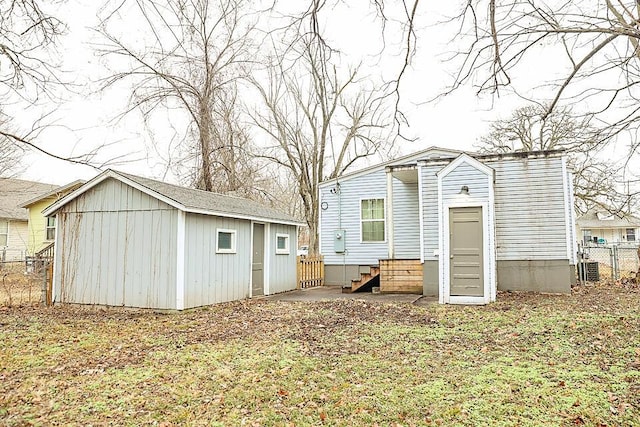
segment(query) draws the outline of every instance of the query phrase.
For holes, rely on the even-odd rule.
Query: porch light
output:
[[[460,190],[459,194],[465,195],[469,195],[469,187],[465,185],[463,185]]]

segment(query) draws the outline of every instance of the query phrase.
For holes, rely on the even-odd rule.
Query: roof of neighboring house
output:
[[[23,206],[24,202],[44,193],[49,192],[58,187],[58,185],[8,178],[0,178],[0,218],[6,218],[16,220],[28,221],[28,211]]]
[[[261,221],[302,225],[300,221],[289,215],[266,206],[262,203],[243,198],[183,187],[114,170],[107,170],[50,206],[44,211],[44,215],[50,215],[69,202],[106,179],[113,178],[132,186],[175,207],[184,211],[212,215],[256,220]]]
[[[583,229],[594,228],[598,229],[609,228],[619,228],[640,227],[640,218],[627,214],[620,213],[616,214],[612,214],[599,212],[592,212],[579,217],[576,221],[579,227]]]
[[[43,194],[41,194],[22,203],[19,207],[26,208],[38,202],[51,197],[59,198],[68,192],[74,190],[79,187],[87,181],[81,180],[77,180],[65,185],[59,186]]]

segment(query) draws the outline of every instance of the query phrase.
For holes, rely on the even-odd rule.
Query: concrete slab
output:
[[[437,302],[437,298],[422,297],[422,295],[410,294],[374,294],[370,292],[342,293],[342,287],[324,286],[320,287],[291,291],[269,296],[265,299],[280,301],[326,301],[342,299],[355,299],[368,301],[409,303],[412,304],[417,303],[421,305],[433,302]]]

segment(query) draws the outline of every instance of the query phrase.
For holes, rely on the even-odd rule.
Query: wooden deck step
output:
[[[350,293],[364,290],[369,289],[373,286],[379,285],[379,280],[380,270],[378,266],[373,266],[369,268],[369,272],[362,272],[359,279],[353,279],[351,282],[351,287],[343,287],[343,293]]]

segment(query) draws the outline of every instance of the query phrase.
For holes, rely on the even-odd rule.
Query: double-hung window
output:
[[[361,214],[361,238],[362,242],[381,242],[385,241],[385,212],[384,199],[363,199],[360,206]]]
[[[55,239],[55,217],[47,217],[46,220],[47,220],[46,225],[46,239],[47,241],[51,241]]]
[[[627,228],[626,231],[626,241],[629,242],[634,242],[636,241],[636,237],[635,230],[634,228]]]
[[[8,220],[0,220],[0,247],[7,246],[8,240]]]

